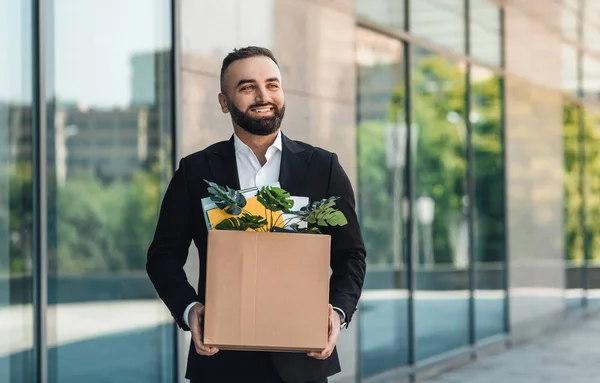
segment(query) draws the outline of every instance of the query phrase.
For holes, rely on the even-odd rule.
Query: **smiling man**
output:
[[[193,341],[190,347],[186,376],[193,383],[231,382],[268,383],[282,382],[313,383],[327,382],[328,377],[341,370],[335,346],[342,330],[351,321],[360,297],[365,274],[365,251],[355,210],[354,194],[350,183],[335,154],[286,137],[280,129],[285,113],[285,102],[281,74],[276,59],[268,48],[248,47],[231,52],[224,60],[221,71],[221,92],[218,99],[222,112],[230,114],[234,132],[230,140],[217,143],[182,159],[169,185],[163,200],[154,239],[148,251],[147,272],[157,291],[182,329],[191,331]],[[205,179],[236,189],[242,189],[277,182],[293,195],[309,197],[310,202],[337,195],[336,207],[344,213],[348,220],[347,226],[323,228],[323,232],[331,235],[330,320],[328,346],[320,352],[305,353],[288,353],[220,350],[202,344],[202,326],[204,314],[207,233],[200,201],[208,195]],[[200,269],[197,294],[188,282],[183,268],[192,239],[198,249]],[[281,322],[287,318],[282,314]]]

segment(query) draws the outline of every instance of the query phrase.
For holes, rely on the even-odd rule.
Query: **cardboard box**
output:
[[[327,344],[331,236],[325,235],[268,232],[266,233],[210,230],[208,235],[204,337],[205,344],[231,350],[288,351],[302,352],[323,350]]]

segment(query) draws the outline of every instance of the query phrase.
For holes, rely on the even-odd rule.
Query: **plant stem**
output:
[[[284,220],[284,226],[288,226],[286,225],[292,220],[296,218],[298,218],[302,221],[304,221],[301,216],[294,215],[294,216],[287,218],[289,219]]]
[[[283,216],[283,212],[277,219],[274,224],[274,226],[278,223]],[[285,221],[282,222],[284,226],[285,228]]]
[[[265,206],[265,215],[264,217],[267,221],[266,230],[267,228],[270,232],[270,229],[268,219],[267,209]]]

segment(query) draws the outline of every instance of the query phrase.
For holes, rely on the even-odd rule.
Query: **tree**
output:
[[[433,252],[435,263],[449,263],[455,260],[460,225],[466,222],[466,177],[467,173],[465,107],[465,71],[443,57],[419,51],[415,58],[412,74],[412,113],[417,135],[412,137],[418,141],[413,155],[414,163],[414,197],[431,197],[435,201],[434,218],[432,224]],[[405,93],[403,84],[390,85],[387,94],[380,90],[378,95],[369,94],[373,86],[383,82],[382,75],[390,72],[390,67],[399,70],[392,65],[359,69],[359,110],[370,108],[367,112],[360,114],[357,126],[359,181],[359,206],[363,231],[371,263],[391,263],[393,251],[393,205],[403,203],[393,199],[394,170],[388,169],[386,146],[386,126],[395,126],[404,121]],[[500,82],[497,76],[491,75],[472,82],[473,108],[476,118],[472,120],[476,195],[475,204],[477,231],[477,253],[479,261],[500,261],[503,254],[504,238],[504,199]],[[387,98],[387,112],[370,113],[372,103]],[[415,227],[419,232],[421,224],[417,221]],[[420,235],[419,242],[427,240]],[[424,256],[420,248],[420,259]],[[401,194],[407,196],[406,190]]]

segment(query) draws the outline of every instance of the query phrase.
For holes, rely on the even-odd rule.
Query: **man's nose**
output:
[[[257,89],[255,101],[258,103],[266,103],[268,100],[268,95],[267,91],[265,87],[258,87]]]

